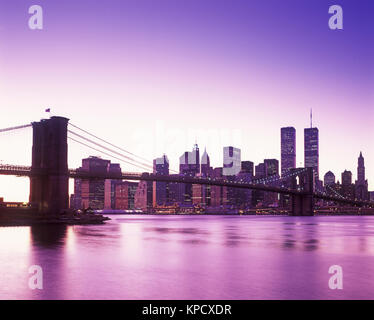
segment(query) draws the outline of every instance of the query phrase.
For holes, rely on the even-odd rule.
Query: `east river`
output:
[[[0,227],[0,299],[357,299],[374,298],[374,216],[283,217],[253,216],[177,216],[111,215],[112,220],[103,225],[83,226],[67,226]],[[341,266],[343,289],[329,289],[329,268],[334,265]],[[43,289],[31,289],[29,285],[32,274],[28,268],[35,265],[41,267]]]

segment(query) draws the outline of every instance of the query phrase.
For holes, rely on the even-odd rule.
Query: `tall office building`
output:
[[[265,164],[263,163],[259,163],[259,164],[255,166],[255,177],[256,179],[260,179],[265,177]]]
[[[361,151],[358,159],[357,176],[357,181],[363,183],[365,182],[365,171],[364,156],[363,158],[362,153]]]
[[[134,182],[124,181],[120,181],[115,184],[115,209],[122,210],[131,210],[135,209],[135,195],[138,185],[138,183]]]
[[[149,213],[153,211],[153,185],[152,181],[146,181],[142,180],[144,181],[139,181],[135,194],[134,199],[134,205],[135,209],[138,209]]]
[[[226,176],[235,176],[240,172],[241,168],[241,151],[239,148],[231,147],[233,146],[223,147],[223,175]]]
[[[114,181],[101,179],[90,180],[84,179],[75,179],[74,190],[74,209],[85,209],[90,208],[95,209],[114,208],[115,194],[115,185]],[[76,171],[88,172],[95,174],[103,174],[107,172],[120,172],[121,170],[119,164],[112,164],[109,160],[105,160],[98,157],[91,156],[91,157],[82,160],[82,166]]]
[[[304,165],[306,168],[311,167],[315,173],[317,181],[319,178],[319,132],[318,128],[313,127],[315,128],[310,127],[312,128],[305,128],[304,131]]]
[[[192,152],[186,152],[180,157],[180,161],[179,170],[181,175],[190,176],[194,177],[200,173],[200,163],[199,148],[196,143],[193,148]],[[192,184],[181,184],[182,192],[182,202],[185,204],[192,204]]]
[[[279,161],[276,159],[265,159],[264,161],[265,173],[265,177],[275,177],[273,178],[279,177]],[[276,205],[278,202],[278,194],[273,192],[265,192],[264,195],[264,204],[267,205]]]
[[[263,204],[264,198],[264,191],[260,190],[253,190],[252,195],[252,204],[253,206],[257,206],[261,204]],[[259,163],[259,164],[255,166],[255,179],[260,179],[265,178],[265,164],[263,163]]]
[[[297,167],[296,166],[296,131],[294,127],[284,127],[282,128],[281,129],[281,174],[284,175],[289,169]]]
[[[279,161],[276,159],[266,159],[264,160],[265,170],[265,176],[267,177],[274,176],[278,176],[279,174]]]
[[[153,190],[154,194],[153,197],[154,205],[166,205],[166,204],[169,200],[169,184],[166,182],[162,182],[158,181],[153,183]],[[153,164],[153,172],[154,174],[163,175],[169,175],[169,161],[166,155],[163,155],[162,157],[154,159]]]
[[[335,184],[335,176],[333,172],[329,171],[324,175],[324,185],[327,186],[331,186]]]
[[[346,198],[354,200],[355,196],[355,187],[353,183],[352,182],[352,172],[350,171],[345,170],[341,175],[342,184],[341,185],[341,195],[345,197]]]
[[[240,173],[243,174],[241,173],[249,174],[253,179],[254,173],[254,163],[250,161],[242,161],[241,164],[241,169]]]
[[[116,185],[118,182],[118,180],[105,179],[105,192],[104,205],[104,209],[115,209],[115,199]],[[121,174],[121,169],[119,164],[113,163],[109,163],[107,170],[108,172]]]
[[[370,191],[369,194],[369,199],[370,201],[374,201],[374,191]]]
[[[253,180],[254,176],[254,163],[250,161],[242,161],[241,164],[241,170],[237,177],[238,180],[245,183],[249,183]],[[239,207],[243,209],[247,209],[252,207],[252,200],[253,190],[243,189],[239,189],[237,190],[239,202]]]
[[[229,146],[223,148],[223,176],[225,176],[225,179],[231,181],[235,181],[237,177],[241,170],[241,149]],[[235,207],[239,206],[240,196],[237,188],[229,187],[224,187],[223,190],[224,203],[222,203],[226,206]]]
[[[193,185],[192,187],[193,199],[193,203],[196,204],[204,206],[210,206],[211,204],[211,186],[209,185]],[[205,148],[203,154],[201,158],[201,167],[200,174],[196,175],[204,178],[208,177],[211,177],[213,173],[213,169],[210,165],[210,158]]]
[[[211,186],[211,206],[213,207],[217,207],[217,208],[222,206],[224,202],[224,187],[220,186]],[[212,177],[216,179],[220,179],[222,178],[223,168],[221,167],[217,167],[219,168],[214,168],[212,171]]]
[[[352,183],[352,172],[350,171],[345,170],[342,174],[341,176],[342,184],[343,185],[351,185]]]
[[[358,160],[357,175],[357,179],[355,183],[355,188],[356,198],[359,200],[367,200],[369,199],[368,188],[368,182],[365,178],[365,171],[364,156],[363,158],[362,153],[361,151]]]
[[[201,170],[200,170],[203,177],[207,177],[211,175],[212,171],[212,167],[210,165],[210,158],[208,154],[207,153],[206,149],[205,149],[203,154],[201,158]]]
[[[194,176],[200,173],[200,161],[199,148],[197,144],[195,144],[193,148],[192,152],[187,152],[189,151],[184,152],[182,156],[180,158],[180,174]]]

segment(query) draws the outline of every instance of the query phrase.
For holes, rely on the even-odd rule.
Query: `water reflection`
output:
[[[67,232],[67,226],[63,225],[56,224],[54,225],[37,225],[31,226],[31,234],[30,234],[33,245],[42,247],[51,248],[56,247],[63,246],[65,243]]]
[[[374,217],[313,217],[309,218],[289,217],[165,216],[112,216],[113,220],[102,226],[39,226],[16,228],[0,228],[0,239],[5,245],[0,247],[1,264],[0,271],[2,275],[0,287],[0,298],[30,299],[258,299],[373,298],[372,289],[374,285]],[[340,292],[328,289],[328,267],[335,264],[342,265],[344,273],[344,291]],[[35,264],[42,266],[44,274],[44,290],[32,291],[27,287],[28,267]]]

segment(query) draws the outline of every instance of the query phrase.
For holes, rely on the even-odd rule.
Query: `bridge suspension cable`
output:
[[[289,173],[285,174],[281,175],[283,176],[275,175],[274,175],[264,178],[257,179],[252,181],[252,183],[256,184],[260,183],[261,184],[265,184],[273,182],[278,182],[289,178],[299,174],[302,172],[303,172],[307,169],[303,168],[302,169],[292,172],[290,172],[290,168],[288,171],[284,171]]]
[[[338,192],[332,188],[330,187],[332,186],[326,185],[326,188],[330,189],[336,196],[342,198],[342,199],[346,199],[345,197]]]
[[[126,163],[139,168],[143,170],[145,169],[149,170],[148,168],[142,167],[142,166],[135,163],[132,163],[128,161],[124,160],[106,152],[93,147],[87,144],[77,140],[71,137],[68,137],[68,139],[69,139],[84,146],[101,153],[105,155],[109,156],[124,163]]]
[[[77,133],[73,131],[69,130],[68,129],[68,133],[72,134],[84,140],[93,144],[98,147],[122,157],[129,161],[131,161],[139,165],[148,169],[153,169],[153,167],[145,163],[140,162],[134,159],[116,151],[103,145],[96,142]]]
[[[28,128],[26,127],[30,127],[33,125],[31,124],[28,124],[24,125],[17,126],[1,129],[0,128],[0,133],[5,132],[11,131],[19,129]]]
[[[80,138],[85,140],[96,145],[97,146],[103,148],[108,151],[112,152],[125,158],[130,161],[132,161],[142,166],[146,166],[148,170],[153,170],[153,162],[146,159],[133,153],[118,146],[106,140],[101,138],[94,134],[89,132],[88,131],[81,128],[80,127],[69,122],[69,125],[75,128],[96,139],[108,145],[121,151],[123,152],[120,152],[116,151],[111,148],[108,148],[100,144],[99,144],[91,139],[86,138],[81,135],[80,135],[69,130],[68,131],[75,135],[80,137]],[[177,171],[170,169],[169,169],[171,172],[178,173]],[[123,154],[124,151],[128,155]],[[129,155],[133,157],[131,157],[127,156]],[[136,158],[138,159],[133,159]]]
[[[107,144],[124,152],[134,157],[138,158],[143,161],[148,162],[149,162],[148,160],[142,157],[138,156],[131,152],[124,149],[109,142],[83,129],[71,123],[68,124],[71,125],[71,126],[97,139]]]

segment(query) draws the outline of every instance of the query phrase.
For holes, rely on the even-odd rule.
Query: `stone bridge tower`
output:
[[[32,123],[33,131],[32,162],[30,184],[30,202],[33,207],[37,208],[39,213],[54,214],[59,214],[69,208],[68,183],[68,163],[67,127],[69,119],[61,117],[52,117],[49,119],[44,119],[39,122]]]
[[[291,197],[291,216],[314,216],[314,200],[313,196],[315,185],[315,176],[313,168],[309,167],[302,171],[299,170],[303,168],[291,169],[291,172],[301,171],[299,174],[292,177],[291,184],[291,189],[300,191],[300,194],[293,194]]]

